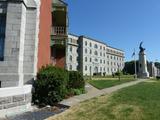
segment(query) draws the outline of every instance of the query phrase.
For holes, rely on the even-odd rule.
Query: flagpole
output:
[[[135,71],[135,79],[137,79],[137,74],[136,61],[136,53],[134,48],[134,59]]]

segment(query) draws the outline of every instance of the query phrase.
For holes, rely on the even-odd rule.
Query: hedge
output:
[[[37,79],[33,85],[35,90],[33,96],[33,101],[35,104],[42,105],[52,105],[60,101],[64,98],[67,91],[66,87],[68,79],[67,72],[65,70],[51,66],[48,66],[44,67],[39,71],[37,75]]]
[[[74,95],[78,95],[84,93],[85,91],[85,82],[82,74],[76,71],[71,71],[69,72],[65,70],[60,68],[54,67],[51,65],[47,65],[49,66],[44,67],[38,72],[36,81],[34,82],[33,86],[35,90],[34,91],[32,99],[35,104],[43,106],[48,105],[53,105],[58,102],[62,100],[66,97]]]

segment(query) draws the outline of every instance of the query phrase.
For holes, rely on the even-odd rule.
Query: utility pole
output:
[[[137,79],[137,73],[136,60],[136,53],[134,48],[134,59],[135,71],[135,79]]]

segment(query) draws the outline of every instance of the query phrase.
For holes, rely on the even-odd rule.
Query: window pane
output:
[[[4,44],[5,36],[6,22],[6,14],[0,14],[0,59],[2,62],[4,55]]]

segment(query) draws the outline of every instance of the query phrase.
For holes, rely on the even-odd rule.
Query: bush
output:
[[[160,80],[160,76],[156,76],[156,79],[159,80]]]
[[[84,93],[85,89],[85,81],[82,74],[80,72],[74,71],[70,71],[68,72],[69,74],[69,78],[67,86],[68,91],[68,95],[78,95]]]
[[[118,71],[114,74],[117,76],[120,76],[124,74],[120,71]]]
[[[67,72],[65,70],[48,65],[49,66],[44,67],[39,71],[37,75],[37,79],[34,83],[33,85],[35,89],[34,93],[33,94],[33,101],[35,104],[42,105],[52,105],[60,101],[64,98],[66,93],[67,93],[67,89],[66,88],[68,79]]]
[[[67,87],[68,89],[72,88],[77,89],[84,88],[85,86],[85,82],[83,76],[80,72],[74,71],[69,71],[69,78]]]

